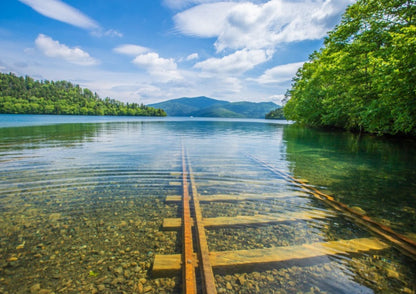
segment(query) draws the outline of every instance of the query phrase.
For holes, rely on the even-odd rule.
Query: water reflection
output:
[[[295,126],[290,126],[285,129],[284,138],[287,143],[287,159],[290,163],[291,170],[296,177],[308,179],[313,185],[320,186],[341,201],[351,206],[357,206],[362,208],[371,216],[403,233],[412,234],[416,233],[416,192],[416,185],[414,180],[416,175],[416,141],[408,139],[392,139],[341,132],[333,132],[302,128]]]

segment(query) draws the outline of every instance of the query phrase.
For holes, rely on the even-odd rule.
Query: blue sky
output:
[[[0,2],[0,71],[30,76],[36,79],[67,80],[96,92],[103,98],[107,96],[126,102],[151,103],[181,97],[205,96],[231,101],[272,101],[279,104],[297,70],[314,50],[319,49],[327,32],[334,28],[348,5],[352,4],[355,0],[247,0],[243,1],[185,0],[4,0]]]

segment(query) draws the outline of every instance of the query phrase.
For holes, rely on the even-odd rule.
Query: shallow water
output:
[[[320,214],[315,218],[286,220],[269,224],[210,227],[206,229],[209,250],[213,252],[263,249],[268,248],[292,248],[306,244],[376,237],[315,198],[253,160],[251,155],[295,177],[308,180],[310,184],[352,207],[359,207],[369,216],[403,234],[413,237],[416,232],[416,199],[415,188],[416,144],[413,140],[391,139],[306,129],[283,123],[259,120],[146,119],[132,118],[96,122],[92,116],[73,123],[53,124],[53,117],[48,117],[48,125],[27,125],[32,116],[14,116],[13,126],[2,124],[0,130],[0,293],[156,293],[181,293],[181,273],[156,278],[152,270],[155,254],[180,254],[182,245],[180,231],[161,230],[163,219],[181,217],[181,207],[179,203],[165,201],[168,195],[181,195],[181,149],[185,145],[201,200],[212,195],[252,196],[249,200],[235,201],[201,202],[203,218],[250,216],[277,216]],[[388,249],[328,255],[305,259],[299,257],[276,263],[214,269],[217,291],[225,293],[416,293],[416,263],[388,243]],[[0,115],[0,122],[9,119]]]

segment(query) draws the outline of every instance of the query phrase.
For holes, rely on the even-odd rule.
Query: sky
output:
[[[322,47],[324,36],[338,24],[347,6],[353,4],[356,0],[221,0],[60,0],[1,0],[0,5],[0,72],[32,77],[38,80],[67,80],[98,93],[101,98],[110,97],[121,101],[149,104],[175,98],[203,96],[230,101],[274,102],[280,105],[285,93],[290,87],[292,78],[312,52]]]

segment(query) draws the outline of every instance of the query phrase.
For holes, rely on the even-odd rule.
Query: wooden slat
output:
[[[256,265],[283,262],[295,260],[299,260],[324,256],[353,253],[364,252],[372,250],[382,250],[390,247],[388,244],[381,241],[380,239],[372,237],[373,238],[361,238],[355,239],[313,243],[295,246],[279,247],[260,249],[214,252],[210,252],[209,256],[212,267],[216,268],[227,267],[232,267]],[[179,255],[164,255],[156,259],[154,268],[155,269],[163,268],[166,271],[168,267],[172,271],[178,268],[177,262],[180,261]],[[162,264],[156,264],[156,260]]]
[[[313,211],[301,212],[288,212],[283,214],[275,215],[264,215],[244,216],[228,217],[206,218],[203,219],[203,223],[205,227],[221,227],[230,226],[247,225],[251,225],[273,223],[292,221],[305,220],[327,218],[335,215],[324,211],[317,210],[311,210]],[[182,223],[180,218],[167,218],[163,220],[163,229],[168,230],[180,230]]]
[[[300,191],[298,192],[287,192],[267,194],[247,194],[231,195],[227,194],[207,195],[199,195],[199,202],[208,202],[225,201],[223,202],[232,201],[258,200],[269,200],[277,198],[298,197],[307,196],[308,194]],[[180,202],[182,197],[177,195],[166,196],[166,202]]]
[[[183,293],[188,294],[195,294],[197,290],[196,283],[195,265],[196,261],[194,259],[193,248],[192,225],[192,221],[190,211],[190,200],[188,188],[187,176],[187,172],[184,152],[184,148],[182,148],[182,170],[183,200],[182,204],[183,208],[183,215],[182,219],[183,229],[183,253],[182,257],[183,273]]]
[[[191,184],[192,200],[194,208],[195,218],[195,224],[197,236],[196,237],[199,251],[201,267],[201,275],[203,287],[203,292],[206,294],[217,294],[216,288],[215,281],[212,268],[209,257],[209,251],[205,231],[205,226],[200,206],[198,194],[193,174],[191,163],[188,158],[189,175]]]
[[[153,276],[160,276],[161,274],[165,275],[171,272],[178,272],[181,270],[182,266],[182,255],[180,254],[170,255],[166,255],[156,254],[155,257],[153,266],[152,271]]]
[[[165,200],[167,202],[180,202],[182,198],[180,195],[169,195],[171,196],[167,196]]]
[[[215,267],[217,267],[251,265],[269,263],[273,263],[298,259],[305,259],[328,255],[342,254],[362,252],[373,250],[380,250],[388,248],[390,246],[376,238],[362,238],[358,239],[334,241],[320,243],[315,243],[304,245],[285,247],[270,248],[264,249],[244,250],[234,251],[212,252],[210,256],[212,263]]]
[[[182,186],[182,183],[180,182],[169,182],[169,185],[172,186]]]
[[[198,187],[201,186],[222,186],[222,187],[226,186],[231,185],[231,186],[240,184],[249,185],[264,185],[265,181],[257,180],[242,180],[238,181],[231,179],[226,179],[224,180],[213,180],[201,181],[196,183]],[[273,179],[273,180],[266,181],[268,185],[277,184],[283,184],[288,183],[283,179]]]

